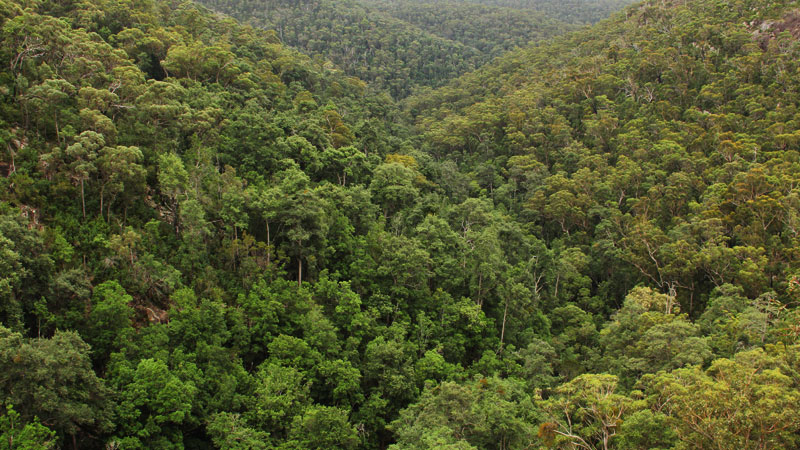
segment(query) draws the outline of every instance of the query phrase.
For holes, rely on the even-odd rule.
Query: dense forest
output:
[[[446,5],[455,2],[463,4],[478,4],[488,6],[511,8],[520,11],[536,11],[566,23],[579,24],[592,24],[607,18],[613,13],[634,2],[634,0],[361,0],[367,2],[384,2],[397,4],[408,3],[415,4]]]
[[[309,56],[285,45],[287,33],[305,29],[342,35],[314,21],[266,31],[258,17],[250,27],[190,2],[159,0],[0,0],[0,423],[0,449],[381,449],[792,450],[800,445],[800,45],[800,3],[786,0],[647,0],[587,28],[514,50],[456,79],[449,78],[478,63],[444,45],[418,61],[440,71],[444,60],[463,65],[445,74],[414,68],[413,83],[393,85],[338,64],[334,39]],[[363,22],[364,30],[408,30],[407,36],[434,40],[421,17],[414,31],[393,15],[412,8],[382,9],[386,22]],[[388,52],[421,51],[400,39],[382,43]],[[453,25],[453,39],[479,38]],[[499,52],[507,47],[488,44],[480,52]],[[429,14],[431,25],[448,16]]]
[[[206,0],[200,1],[207,6],[262,28],[276,31],[281,42],[315,57],[331,61],[346,73],[369,83],[374,89],[387,90],[397,100],[406,97],[418,86],[437,87],[460,75],[474,70],[506,50],[571,30],[573,27],[533,11],[515,11],[502,8],[451,3],[446,5],[418,5],[406,2],[395,9],[390,4],[354,0]]]
[[[361,0],[364,5],[372,6],[372,10],[388,14],[397,19],[413,25],[439,37],[454,41],[481,51],[482,61],[486,61],[516,47],[523,47],[545,38],[576,29],[575,26],[553,19],[533,9],[517,9],[459,2],[441,3],[419,3],[404,1],[380,0]]]

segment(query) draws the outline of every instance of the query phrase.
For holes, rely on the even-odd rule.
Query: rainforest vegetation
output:
[[[634,2],[633,0],[359,0],[366,2],[384,2],[396,4],[423,5],[430,4],[440,6],[456,3],[462,7],[472,4],[510,8],[519,11],[533,10],[544,14],[549,17],[568,23],[581,24],[592,24],[607,18],[612,14]]]
[[[622,4],[589,1],[577,20],[572,2],[483,2],[471,4],[377,0],[184,2],[177,0],[0,0],[0,449],[382,449],[792,450],[800,443],[800,3],[786,0],[645,0],[585,29],[574,25],[599,20],[593,11]],[[207,7],[235,14],[242,24]]]
[[[313,56],[329,59],[348,74],[367,82],[375,89],[386,90],[395,98],[405,98],[416,86],[437,87],[457,76],[473,70],[509,49],[575,28],[531,10],[521,10],[466,4],[403,4],[375,3],[370,0],[200,0],[203,4],[261,28],[275,30],[281,42]]]

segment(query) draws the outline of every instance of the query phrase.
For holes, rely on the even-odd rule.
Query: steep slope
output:
[[[518,16],[493,8],[461,8],[451,4],[444,14],[456,14],[461,18],[457,26],[450,22],[449,30],[438,29],[446,19],[440,15],[435,21],[409,22],[384,11],[385,6],[350,0],[240,0],[232,1],[202,0],[205,5],[259,27],[276,31],[282,42],[316,57],[329,59],[348,74],[359,78],[380,89],[387,89],[394,98],[404,98],[417,86],[437,87],[457,76],[475,69],[488,61],[502,50],[567,31],[569,27],[540,15],[523,13]],[[500,21],[514,16],[512,21]]]
[[[478,49],[485,58],[497,56],[516,47],[525,47],[531,43],[573,30],[574,26],[555,20],[540,12],[530,9],[517,9],[460,2],[418,3],[411,1],[377,0],[360,0],[365,4],[388,14],[395,18],[414,25],[432,34]]]
[[[509,8],[525,11],[535,11],[557,20],[570,24],[592,24],[604,19],[634,2],[629,0],[505,0],[457,0],[457,4],[466,4],[470,3],[496,7]],[[453,3],[453,0],[380,0],[398,4],[407,3],[412,3],[437,6],[442,5],[446,7]]]
[[[771,289],[785,289],[798,269],[793,262],[796,181],[797,78],[787,75],[795,72],[797,41],[786,29],[794,20],[788,3],[741,2],[718,3],[645,3],[595,27],[549,45],[518,51],[437,91],[409,100],[433,154],[459,162],[464,167],[487,167],[487,172],[473,179],[493,197],[517,211],[547,240],[582,246],[608,272],[591,276],[602,286],[626,265],[662,290],[678,295],[686,311],[694,315],[710,290],[724,283],[736,282],[753,295]]]
[[[246,0],[226,1],[204,0],[205,5],[262,28],[276,30],[279,38],[288,45],[320,58],[329,59],[346,72],[380,88],[387,89],[396,98],[407,96],[415,85],[438,86],[458,75],[476,69],[483,60],[477,49],[431,34],[411,25],[365,7],[353,0],[304,0],[299,2],[285,0]]]

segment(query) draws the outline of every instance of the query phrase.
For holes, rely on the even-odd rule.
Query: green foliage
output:
[[[470,3],[485,6],[496,6],[515,10],[523,14],[532,11],[569,23],[580,24],[594,23],[607,17],[632,2],[623,0],[603,0],[583,1],[577,0],[563,1],[541,0],[419,0],[409,0],[409,3],[417,3],[439,8],[448,8],[455,3],[460,7],[470,7]]]
[[[23,217],[7,205],[0,204],[0,271],[0,312],[3,324],[16,331],[21,331],[25,324],[25,314],[33,311],[32,299],[39,299],[44,294],[53,274],[53,262],[45,247],[41,234],[27,227]],[[37,326],[37,333],[42,330]]]
[[[535,8],[509,8],[495,5],[461,2],[362,0],[365,5],[372,6],[378,11],[386,13],[397,19],[418,27],[427,32],[449,40],[454,41],[479,50],[484,58],[497,56],[516,47],[523,47],[529,44],[574,29],[566,23],[559,23],[552,14],[543,14]]]
[[[89,354],[89,346],[74,332],[56,332],[52,338],[28,339],[4,327],[0,327],[0,385],[2,389],[4,403],[17,405],[19,415],[25,422],[32,422],[35,417],[44,418],[45,423],[62,436],[67,435],[75,436],[85,432],[90,433],[107,432],[111,427],[110,394],[103,381],[97,377],[92,369]],[[35,434],[42,436],[41,430],[32,425]]]
[[[246,26],[190,3],[162,1],[26,2],[0,0],[0,404],[0,445],[15,448],[451,448],[584,448],[589,449],[796,448],[800,327],[797,308],[800,153],[796,3],[743,1],[643,2],[596,26],[529,47],[525,42],[571,29],[533,10],[574,22],[592,22],[619,2],[491,2],[491,6],[429,1],[230,2],[224,7],[276,32]],[[456,80],[447,80],[516,45],[523,46]],[[313,58],[282,46],[281,40],[312,51]],[[417,93],[398,106],[386,91],[397,97]]]
[[[358,441],[356,429],[348,422],[347,411],[335,407],[317,406],[311,406],[300,415],[294,417],[288,441],[284,448],[308,449],[319,450],[334,448],[345,449],[357,448]]]
[[[556,22],[531,13],[516,28],[522,36],[512,33],[494,38],[492,43],[478,47],[478,23],[461,34],[458,40],[452,33],[442,33],[442,28],[430,23],[426,24],[392,11],[384,11],[384,5],[373,5],[352,0],[332,0],[297,3],[279,0],[265,2],[246,0],[235,2],[202,1],[207,6],[275,32],[281,41],[314,56],[328,58],[350,75],[371,83],[377,88],[388,90],[394,98],[406,97],[415,86],[438,86],[456,76],[476,68],[498,54],[494,46],[510,48],[514,45],[511,36],[517,39],[518,46],[536,38],[555,34],[560,30]],[[469,13],[468,17],[479,17],[487,8]],[[499,17],[490,23],[499,26]]]
[[[268,438],[269,434],[249,427],[242,420],[238,414],[230,413],[218,413],[211,421],[208,425],[208,433],[211,436],[216,447],[222,450],[266,450],[268,448]]]
[[[781,355],[770,355],[760,349],[738,353],[734,359],[721,359],[714,361],[706,371],[697,366],[647,378],[645,383],[653,396],[652,401],[656,407],[665,406],[663,410],[677,434],[680,443],[675,448],[697,448],[766,447],[780,449],[793,447],[797,444],[798,413],[794,405],[798,401],[797,380],[791,377]]]
[[[601,341],[606,351],[606,363],[611,371],[620,375],[629,386],[644,373],[654,373],[661,370],[671,370],[688,365],[702,365],[711,358],[711,351],[706,339],[701,337],[699,326],[692,324],[685,315],[677,314],[673,299],[666,295],[655,293],[651,289],[639,287],[632,290],[628,295],[623,306],[601,332]]]
[[[628,415],[625,421],[619,426],[619,438],[617,441],[619,448],[624,449],[650,450],[671,448],[677,442],[678,436],[674,429],[668,425],[669,420],[666,415],[658,411],[654,411],[650,409],[642,409]]]
[[[308,406],[309,382],[298,370],[292,367],[287,367],[273,363],[260,366],[257,377],[254,395],[254,406],[252,412],[253,416],[250,420],[258,424],[265,429],[274,430],[273,435],[279,433],[285,437],[292,419],[299,414]]]
[[[37,418],[30,422],[26,423],[21,420],[20,414],[15,411],[12,405],[9,404],[3,408],[3,414],[0,418],[0,449],[7,450],[49,450],[55,448],[55,432],[42,425]]]
[[[538,436],[553,448],[571,448],[580,447],[592,449],[607,449],[617,433],[617,429],[627,415],[642,407],[625,395],[617,392],[617,378],[612,375],[603,375],[587,374],[579,376],[555,389],[555,395],[543,403],[543,407],[549,414],[550,420],[540,425]]]
[[[132,331],[131,322],[134,312],[129,305],[133,300],[116,281],[109,281],[94,287],[92,302],[92,309],[88,319],[87,341],[92,347],[96,361],[120,348],[123,341],[129,338]]]
[[[125,448],[183,448],[183,439],[179,426],[188,420],[197,390],[192,381],[183,381],[167,367],[163,360],[143,359],[133,370],[129,369],[117,373],[115,379],[120,395],[119,404],[117,409],[119,438]]]
[[[500,449],[505,448],[524,448],[534,441],[535,432],[533,424],[537,417],[531,398],[520,383],[513,380],[479,377],[463,383],[445,382],[439,385],[430,384],[417,402],[405,409],[391,426],[398,438],[398,443],[390,448],[396,449],[429,448],[467,449],[472,448]]]

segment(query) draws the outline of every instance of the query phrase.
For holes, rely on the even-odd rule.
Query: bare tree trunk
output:
[[[176,236],[180,236],[180,231],[179,226],[180,228],[179,219],[179,204],[177,198],[173,201],[174,206],[173,211],[174,212],[173,223],[175,230]]]
[[[558,296],[558,290],[560,278],[560,273],[557,273],[556,281],[555,285],[554,296],[556,299]]]
[[[302,281],[302,260],[300,256],[298,256],[298,287],[301,287]]]
[[[58,118],[58,113],[54,114],[54,119],[57,137],[57,141],[59,144],[60,146],[61,142],[60,137],[60,132]]]
[[[479,281],[477,295],[476,303],[477,303],[479,307],[482,307],[481,290],[482,292],[482,273],[479,273]]]
[[[84,181],[85,180],[81,179],[81,192],[82,208],[83,218],[85,221],[86,217],[85,205],[84,186]]]
[[[103,215],[104,197],[104,190],[105,186],[103,185],[101,185],[100,196],[100,209],[101,219]]]
[[[11,165],[9,174],[13,174],[16,172],[15,161],[15,152],[10,148],[12,147],[8,146],[11,157]]]
[[[298,263],[298,287],[300,287],[302,283],[302,242],[303,241],[299,240],[297,241],[298,247],[298,257],[297,255]]]
[[[502,323],[501,332],[500,346],[500,350],[502,350],[504,341],[504,336],[507,318],[508,306],[508,301],[506,298],[504,312]]]

